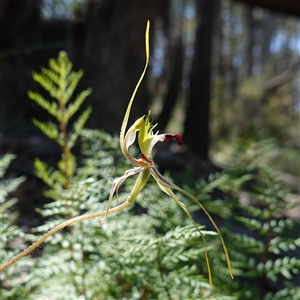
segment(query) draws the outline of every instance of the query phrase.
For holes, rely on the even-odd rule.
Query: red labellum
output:
[[[170,141],[175,138],[180,145],[183,144],[183,140],[182,140],[181,136],[180,136],[176,134],[164,134],[164,141]]]

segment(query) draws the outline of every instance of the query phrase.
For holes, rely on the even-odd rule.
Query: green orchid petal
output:
[[[127,205],[129,205],[134,202],[134,201],[138,195],[144,187],[150,175],[150,170],[149,168],[141,167],[137,167],[126,171],[122,177],[116,178],[113,182],[108,201],[108,204],[106,213],[101,223],[102,224],[104,223],[106,219],[109,212],[113,196],[116,192],[117,198],[118,196],[118,190],[119,188],[126,179],[131,176],[139,173],[139,175],[131,192],[126,201]]]

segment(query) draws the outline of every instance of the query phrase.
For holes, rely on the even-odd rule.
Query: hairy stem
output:
[[[36,248],[40,245],[48,238],[55,233],[61,230],[67,226],[74,224],[78,222],[97,217],[104,216],[117,212],[123,209],[132,203],[129,198],[127,201],[116,207],[108,210],[88,214],[79,216],[66,221],[58,225],[49,231],[40,238],[33,244],[19,254],[13,258],[8,262],[2,266],[0,268],[0,272],[2,272],[22,258],[30,253]]]

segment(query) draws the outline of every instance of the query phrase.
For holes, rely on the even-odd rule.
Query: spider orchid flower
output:
[[[136,93],[148,67],[149,57],[149,29],[150,25],[148,20],[145,37],[146,59],[145,66],[141,76],[136,86],[127,108],[121,128],[120,137],[120,147],[125,157],[135,165],[134,169],[127,170],[124,175],[114,180],[109,197],[107,211],[102,221],[104,222],[108,214],[120,210],[133,203],[146,184],[149,177],[153,177],[161,190],[172,198],[184,211],[192,222],[199,232],[203,240],[205,252],[205,257],[207,266],[210,285],[213,286],[210,264],[208,257],[206,244],[204,236],[193,219],[186,207],[177,197],[173,191],[179,192],[191,199],[200,206],[210,220],[217,232],[221,240],[226,258],[229,272],[232,279],[233,275],[230,260],[224,240],[215,222],[201,203],[192,195],[169,181],[155,168],[152,155],[153,147],[159,142],[165,142],[174,139],[180,144],[184,143],[179,135],[167,133],[165,134],[154,133],[153,131],[157,124],[153,125],[150,120],[150,111],[147,115],[136,120],[132,126],[126,131],[128,121],[131,109]],[[110,205],[114,194],[118,192],[119,186],[129,177],[138,174],[138,177],[130,194],[125,202],[115,208],[110,209]],[[129,148],[135,141],[137,133],[139,147],[141,151],[140,158],[133,157],[129,152]]]

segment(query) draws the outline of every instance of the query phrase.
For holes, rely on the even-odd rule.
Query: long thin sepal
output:
[[[159,184],[160,189],[170,196],[170,197],[174,199],[175,201],[182,209],[186,214],[200,234],[201,238],[202,237],[204,248],[206,264],[207,265],[209,282],[211,287],[213,288],[212,276],[207,249],[205,237],[204,236],[196,223],[193,219],[186,207],[176,196],[172,191],[171,188],[165,187],[167,186],[161,185],[157,180],[158,186]]]
[[[203,205],[192,195],[186,191],[174,185],[172,188],[185,195],[191,199],[200,206],[200,207],[205,213],[210,221],[213,225],[217,232],[220,238],[222,244],[226,259],[229,272],[230,275],[233,280],[234,278],[234,276],[232,270],[230,258],[228,253],[226,245],[221,233],[218,227],[213,219]]]
[[[168,188],[175,190],[181,193],[189,198],[199,205],[202,210],[204,211],[208,218],[211,222],[216,230],[220,238],[222,244],[226,259],[229,272],[230,275],[232,279],[234,278],[232,270],[230,258],[227,249],[225,242],[218,227],[208,212],[205,208],[193,195],[186,191],[182,189],[176,185],[172,183],[167,181],[155,168],[151,168],[151,172],[153,176],[159,185]],[[173,197],[172,198],[177,202]]]

